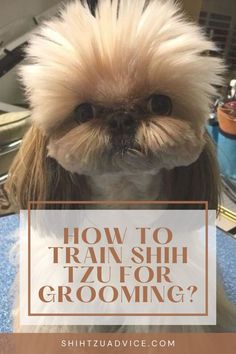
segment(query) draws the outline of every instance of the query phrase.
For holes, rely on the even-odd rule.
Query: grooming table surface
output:
[[[12,332],[12,322],[10,312],[12,304],[12,296],[10,292],[11,287],[15,274],[15,270],[9,261],[9,251],[13,243],[13,240],[11,236],[17,228],[19,224],[18,216],[14,215],[3,217],[0,218],[0,240],[1,244],[0,251],[0,324],[0,332]],[[235,240],[221,231],[217,229],[217,257],[220,271],[223,277],[225,288],[231,300],[236,303],[236,240]]]

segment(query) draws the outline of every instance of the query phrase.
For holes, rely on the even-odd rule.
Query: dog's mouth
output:
[[[172,169],[179,166],[187,166],[194,162],[199,157],[204,145],[203,133],[195,131],[189,123],[185,121],[179,121],[175,119],[168,118],[154,122],[148,126],[144,124],[137,131],[124,133],[118,133],[110,135],[101,127],[93,127],[86,125],[73,129],[59,139],[50,139],[48,147],[48,156],[57,160],[60,165],[70,172],[86,175],[99,175],[107,173],[137,173],[145,171],[151,173],[160,171],[162,169]]]
[[[118,136],[113,138],[111,142],[111,154],[114,155],[119,155],[123,156],[129,152],[130,151],[141,151],[138,143],[134,136],[130,136],[126,135],[128,136]]]

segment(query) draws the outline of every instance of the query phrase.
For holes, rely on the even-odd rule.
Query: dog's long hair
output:
[[[10,169],[7,187],[11,201],[20,209],[28,209],[28,201],[75,201],[90,200],[90,191],[87,185],[85,176],[81,176],[68,172],[58,164],[56,160],[47,157],[47,138],[41,133],[39,129],[33,126],[28,132],[25,137],[20,150],[15,159]],[[170,171],[165,171],[163,175],[163,183],[168,200],[177,201],[208,201],[209,209],[217,209],[219,200],[220,190],[220,180],[214,145],[207,133],[205,136],[206,142],[205,147],[198,160],[189,166],[185,167],[177,167]],[[47,209],[47,205],[40,204],[38,207]],[[50,205],[54,208],[58,208],[58,205]],[[64,207],[69,208],[68,204]],[[190,208],[195,206],[189,205]]]
[[[209,50],[214,50],[214,45],[204,38],[197,26],[187,23],[172,0],[165,1],[159,0],[112,0],[100,1],[94,18],[85,2],[73,2],[61,12],[61,16],[47,23],[34,34],[27,49],[27,65],[22,66],[20,74],[32,109],[32,125],[25,137],[20,150],[15,159],[10,170],[7,188],[10,198],[19,209],[27,209],[29,201],[74,201],[89,200],[91,195],[84,173],[76,173],[68,171],[57,160],[47,155],[51,132],[64,122],[74,108],[87,97],[96,102],[104,102],[108,105],[118,104],[121,97],[126,102],[136,97],[148,96],[155,90],[160,89],[170,95],[179,104],[174,116],[182,119],[183,124],[191,122],[192,128],[203,141],[201,154],[187,166],[175,166],[171,169],[161,170],[165,199],[176,201],[208,201],[210,209],[217,209],[220,184],[218,168],[213,144],[206,132],[202,134],[202,128],[208,116],[211,99],[216,93],[215,85],[221,84],[220,74],[223,68],[222,64],[218,58],[212,58],[203,54]],[[149,143],[154,134],[165,133],[165,139],[160,138],[159,145],[170,135],[163,122],[158,126],[153,120],[152,125],[157,131],[150,134]],[[144,150],[149,148],[144,138],[146,129],[139,134],[146,145]],[[179,135],[177,140],[170,136],[174,144],[181,139],[181,129],[177,129]],[[171,121],[173,135],[175,131],[175,122],[179,121],[174,117]],[[93,142],[94,155],[97,142]],[[161,145],[160,151],[166,151]]]

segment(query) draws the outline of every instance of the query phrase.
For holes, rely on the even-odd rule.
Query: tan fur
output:
[[[100,2],[94,19],[87,6],[75,1],[61,11],[61,17],[45,24],[32,36],[27,51],[27,65],[22,66],[20,73],[32,110],[32,119],[34,124],[41,129],[48,138],[48,155],[55,159],[68,171],[82,175],[94,175],[117,172],[121,169],[126,173],[136,169],[138,164],[157,173],[163,168],[171,168],[192,163],[197,159],[201,152],[204,144],[203,133],[205,121],[208,115],[211,97],[216,93],[214,85],[221,84],[220,74],[223,67],[220,59],[202,55],[205,51],[214,49],[213,44],[204,38],[198,27],[186,22],[172,1],[150,1],[147,5],[145,0],[120,1],[117,11],[118,0],[112,2],[105,0]],[[110,109],[124,109],[129,111],[137,104],[145,105],[145,100],[153,93],[167,94],[173,102],[172,118],[152,116],[151,121],[144,118],[136,136],[138,151],[129,151],[126,156],[111,158],[111,146],[104,117],[97,115],[96,121],[68,129],[74,108],[81,103],[89,102],[101,105]],[[147,155],[151,166],[147,165]]]
[[[59,123],[66,118],[81,101],[100,102],[107,105],[122,105],[131,104],[133,100],[147,96],[154,92],[168,93],[176,103],[176,114],[183,118],[183,116],[199,125],[206,119],[209,107],[210,97],[215,94],[215,89],[212,85],[217,85],[222,81],[218,75],[222,70],[222,65],[218,58],[202,56],[203,52],[214,49],[214,45],[203,37],[198,27],[188,23],[184,20],[177,7],[173,5],[173,1],[163,1],[157,0],[151,1],[143,12],[145,0],[129,0],[120,2],[119,15],[117,19],[117,0],[111,1],[100,1],[95,20],[88,8],[77,1],[73,2],[61,11],[61,18],[50,21],[38,30],[32,38],[27,51],[28,65],[21,67],[21,76],[23,83],[27,89],[27,94],[33,110],[33,120],[44,129]]]

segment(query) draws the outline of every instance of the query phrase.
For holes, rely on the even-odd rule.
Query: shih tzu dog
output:
[[[197,26],[186,21],[174,1],[150,0],[100,0],[93,15],[87,3],[77,0],[62,9],[59,16],[46,23],[33,34],[26,51],[26,63],[21,67],[20,74],[32,112],[32,125],[11,168],[8,184],[10,195],[20,209],[27,209],[28,201],[130,200],[148,200],[209,201],[209,209],[218,209],[219,177],[213,146],[204,129],[212,99],[216,94],[216,86],[222,83],[221,74],[224,67],[219,58],[209,56],[209,51],[215,50],[213,43],[206,39]],[[225,299],[223,288],[218,290],[218,325],[211,328],[205,326],[200,330],[225,331],[231,329],[235,320],[233,306]],[[173,330],[174,326],[154,330]],[[190,326],[179,330],[195,330]],[[18,309],[14,313],[17,324]]]

